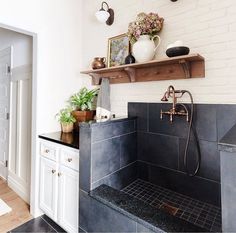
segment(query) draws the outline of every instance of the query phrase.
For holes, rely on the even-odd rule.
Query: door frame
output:
[[[10,55],[10,69],[12,69],[13,65],[13,48],[14,47],[10,46],[4,49],[0,50],[1,55],[0,56]],[[8,118],[7,125],[8,123],[8,128],[7,141],[8,145],[6,153],[5,162],[8,161],[8,165],[9,163],[9,152],[10,132],[10,121]],[[7,112],[9,115],[10,111],[10,104],[11,96],[10,91],[11,77],[11,73],[7,73],[8,78],[9,76],[8,83],[8,90],[7,90],[9,94],[8,99],[8,108]],[[5,172],[4,172],[6,177],[2,177],[7,183],[8,179],[8,167],[5,167]]]
[[[6,29],[9,30],[30,36],[32,37],[33,50],[32,63],[32,113],[31,117],[32,121],[31,126],[31,138],[32,136],[31,143],[31,173],[30,196],[30,212],[32,216],[36,217],[42,214],[38,206],[39,180],[39,169],[38,162],[39,164],[39,159],[37,155],[37,147],[38,149],[37,140],[37,123],[36,125],[37,119],[37,61],[38,53],[37,55],[38,43],[38,36],[36,32],[31,32],[23,29],[17,28],[13,26],[0,23],[0,28]]]

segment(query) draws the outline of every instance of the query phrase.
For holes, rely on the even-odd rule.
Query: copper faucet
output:
[[[182,97],[187,91],[183,90],[175,90],[176,89],[172,86],[173,85],[169,86],[162,99],[160,101],[167,102],[169,98],[172,98],[173,100],[172,108],[168,111],[162,111],[161,109],[160,118],[163,119],[163,115],[169,115],[170,117],[170,122],[173,122],[173,116],[177,115],[178,116],[186,116],[186,120],[188,123],[189,119],[189,113],[187,108],[185,105],[177,103],[177,99]],[[182,109],[178,110],[177,110],[176,106],[178,105],[182,107]]]

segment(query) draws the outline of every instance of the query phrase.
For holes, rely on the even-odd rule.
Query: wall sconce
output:
[[[105,23],[110,26],[111,25],[113,24],[114,20],[114,10],[108,7],[110,6],[105,2],[102,2],[101,7],[101,9],[95,13],[95,15],[98,21],[102,23]],[[107,10],[104,9],[104,5],[106,5],[107,9]]]

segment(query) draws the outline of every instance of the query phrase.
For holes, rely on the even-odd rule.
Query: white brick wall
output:
[[[173,84],[176,88],[187,89],[192,92],[196,103],[215,103],[226,104],[224,103],[236,104],[236,0],[226,0],[222,1],[214,0],[180,0],[174,3],[169,0],[109,0],[108,2],[115,11],[115,23],[110,27],[98,23],[93,14],[100,8],[101,0],[86,0],[83,4],[83,9],[82,51],[83,63],[81,69],[88,69],[94,56],[106,56],[107,50],[107,38],[126,32],[128,23],[134,20],[138,12],[158,12],[165,20],[164,28],[160,35],[163,42],[157,54],[157,58],[165,57],[165,50],[167,45],[177,40],[183,40],[191,49],[191,53],[199,53],[205,57],[206,61],[206,78],[202,79],[180,80],[125,84],[112,85],[111,91],[112,111],[118,115],[125,115],[127,110],[127,102],[132,101],[138,101],[159,102],[168,85]],[[83,80],[83,85],[90,85],[90,81],[87,76],[82,76]],[[187,99],[182,101],[189,101]]]

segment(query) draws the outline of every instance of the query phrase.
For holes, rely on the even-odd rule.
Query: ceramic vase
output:
[[[146,35],[141,35],[137,42],[133,45],[133,54],[137,62],[147,62],[152,60],[155,56],[156,51],[159,46],[161,42],[161,38],[157,35],[151,38],[150,40],[150,36]],[[154,41],[157,37],[158,41],[157,45],[155,45]]]

